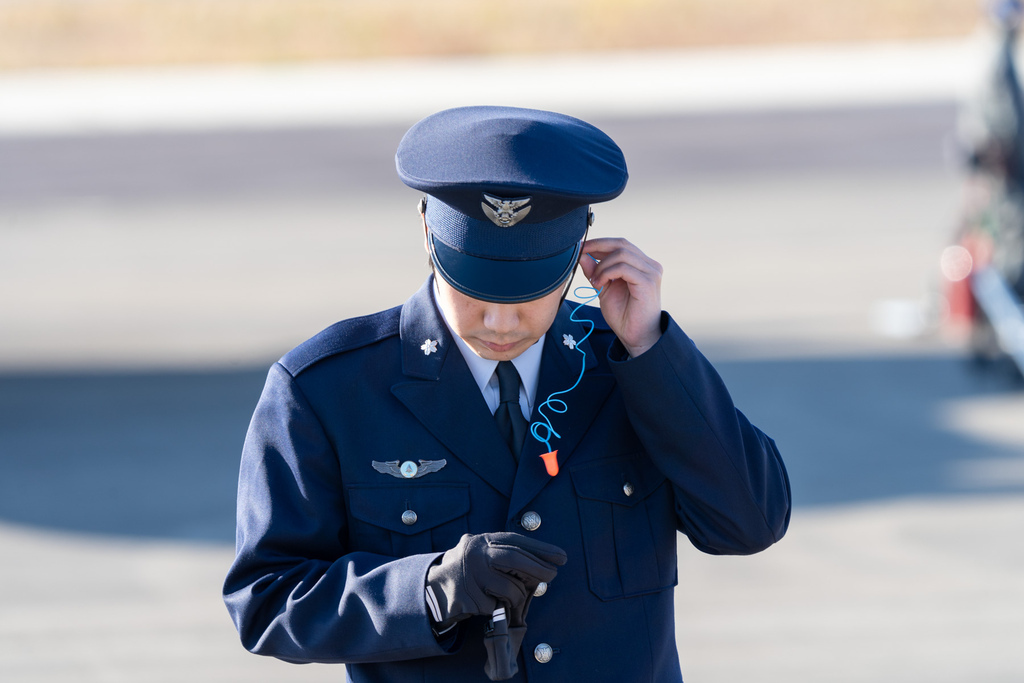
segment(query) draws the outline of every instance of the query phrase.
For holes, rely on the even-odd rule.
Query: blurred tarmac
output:
[[[983,67],[977,44],[968,42],[513,60],[460,60],[333,67],[0,75],[0,356],[0,681],[338,681],[339,667],[289,665],[244,653],[219,598],[220,583],[232,556],[234,477],[242,439],[268,365],[290,347],[337,319],[400,303],[427,275],[412,209],[417,197],[394,178],[392,154],[405,125],[440,107],[488,101],[554,108],[592,119],[621,143],[631,166],[631,186],[619,200],[596,208],[598,235],[624,233],[666,266],[664,303],[721,371],[743,413],[776,439],[790,469],[796,505],[789,535],[777,546],[752,558],[709,557],[680,542],[677,636],[687,683],[864,681],[1009,683],[1024,680],[1024,393],[1017,383],[968,370],[957,343],[938,333],[936,317],[923,317],[913,337],[886,336],[873,324],[884,301],[912,302],[924,314],[937,305],[937,261],[959,211],[960,177],[946,156],[958,98]]]

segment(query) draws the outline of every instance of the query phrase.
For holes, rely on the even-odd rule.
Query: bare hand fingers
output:
[[[622,279],[631,284],[642,284],[648,282],[659,285],[663,271],[662,266],[626,240],[614,240],[615,245],[609,243],[613,240],[601,240],[609,244],[595,245],[586,253],[594,257],[600,256],[600,263],[595,263],[589,258],[581,258],[584,273],[596,288],[601,288],[614,279]],[[613,245],[615,249],[607,249]]]

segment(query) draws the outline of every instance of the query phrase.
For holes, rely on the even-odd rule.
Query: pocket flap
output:
[[[413,485],[351,485],[347,487],[347,498],[351,515],[359,520],[400,534],[411,535],[430,529],[468,514],[470,507],[468,484],[417,484]],[[411,510],[415,517],[404,514]]]
[[[582,498],[616,504],[631,507],[647,497],[664,482],[665,477],[649,464],[640,467],[635,456],[619,456],[581,464],[570,469],[573,483],[578,495]]]

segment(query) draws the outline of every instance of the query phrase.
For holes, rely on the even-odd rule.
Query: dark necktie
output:
[[[520,392],[520,377],[511,361],[499,361],[496,371],[498,376],[500,401],[494,415],[499,430],[517,461],[523,444],[527,429],[527,421],[523,415],[519,400]]]

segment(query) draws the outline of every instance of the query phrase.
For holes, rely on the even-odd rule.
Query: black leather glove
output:
[[[565,552],[556,546],[510,532],[498,532],[478,535],[464,535],[457,546],[444,554],[439,562],[428,570],[426,592],[428,606],[436,623],[435,633],[444,633],[461,621],[475,615],[492,616],[483,640],[487,656],[484,673],[493,681],[509,679],[518,672],[517,658],[526,630],[525,616],[534,593],[540,582],[550,582],[567,559]]]
[[[491,616],[497,607],[505,607],[507,611],[514,612],[519,620],[523,620],[529,601],[540,582],[550,582],[555,578],[558,566],[564,565],[567,558],[565,552],[556,546],[510,532],[497,532],[475,535],[464,535],[456,546],[444,554],[438,563],[428,569],[426,591],[428,607],[436,623],[436,631],[443,632],[456,623],[475,615]]]

